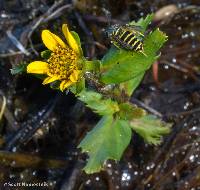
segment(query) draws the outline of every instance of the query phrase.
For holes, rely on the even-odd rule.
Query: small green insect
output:
[[[132,51],[140,52],[144,54],[145,56],[143,45],[144,35],[141,31],[141,29],[139,26],[131,25],[127,25],[129,24],[123,25],[116,24],[111,26],[110,26],[107,31],[108,36],[111,41],[111,43],[115,45],[116,47],[121,48]]]

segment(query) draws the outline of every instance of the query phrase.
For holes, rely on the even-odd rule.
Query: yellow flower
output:
[[[80,63],[83,57],[82,53],[82,49],[69,30],[66,24],[62,24],[62,30],[67,42],[67,44],[62,41],[58,36],[52,33],[48,30],[43,30],[42,33],[42,40],[46,47],[50,50],[51,50],[51,54],[49,58],[46,62],[42,61],[35,61],[30,63],[27,67],[27,73],[44,74],[48,75],[47,76],[43,82],[44,85],[53,82],[57,80],[61,81],[60,86],[60,90],[62,91],[78,81],[81,77],[82,71],[82,66]]]

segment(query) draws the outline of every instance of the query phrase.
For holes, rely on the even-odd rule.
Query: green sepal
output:
[[[48,59],[49,59],[51,55],[51,51],[49,50],[45,50],[41,52],[41,56],[42,58],[47,60]]]
[[[137,106],[127,102],[128,103],[125,103],[119,104],[119,108],[120,110],[118,113],[120,119],[126,120],[130,120],[140,118],[144,116],[145,114],[146,116],[146,111],[144,109],[137,107]]]
[[[163,122],[159,119],[152,115],[147,115],[141,118],[132,120],[130,123],[131,128],[142,137],[146,142],[150,144],[157,145],[161,143],[161,140],[162,136],[167,134],[170,132],[170,128],[171,124]]]
[[[98,123],[86,136],[81,142],[78,147],[82,149],[82,152],[87,152],[89,156],[89,158],[85,167],[84,166],[84,170],[87,174],[91,174],[97,172],[98,172],[103,169],[103,166],[105,162],[109,159],[120,160],[121,157],[123,153],[129,144],[131,139],[131,129],[127,121],[119,120],[114,120],[112,116],[104,116]]]
[[[78,82],[76,84],[76,93],[78,94],[84,90],[85,90],[85,79],[83,78]]]
[[[86,72],[90,72],[99,73],[100,69],[100,61],[99,60],[95,60],[89,61],[88,60],[84,62],[84,71]]]
[[[79,47],[79,51],[81,52],[81,55],[83,55],[83,52],[81,46],[81,41],[79,36],[78,33],[77,33],[74,31],[70,31],[70,32],[74,38],[77,43]]]
[[[47,76],[43,74],[38,74],[30,73],[30,74],[39,79],[44,80]]]
[[[70,31],[70,32],[76,41],[79,46],[81,47],[81,41],[79,36],[78,33],[77,33],[74,31]]]
[[[55,90],[60,90],[60,84],[61,82],[57,80],[58,81],[55,81],[51,83],[50,84],[50,88],[54,89]]]
[[[82,79],[73,85],[69,88],[72,93],[76,95],[77,95],[83,91],[85,90],[85,80],[83,77]]]
[[[26,72],[26,69],[28,64],[24,62],[23,62],[19,63],[19,64],[12,67],[12,69],[10,69],[10,71],[12,75],[21,74],[24,72]]]

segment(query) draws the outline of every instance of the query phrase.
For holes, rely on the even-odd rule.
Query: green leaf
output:
[[[145,72],[155,61],[158,57],[157,54],[160,49],[166,41],[167,40],[167,36],[162,32],[158,29],[156,29],[156,30],[150,33],[145,37],[144,42],[144,52],[146,56],[139,52],[129,51],[123,50],[125,49],[120,49],[113,47],[109,50],[107,54],[104,56],[102,60],[101,71],[102,74],[100,79],[103,83],[108,84],[118,84],[132,79]],[[149,23],[150,19],[153,16],[149,16],[149,17],[145,19],[140,21],[140,24],[144,27]],[[129,89],[129,94],[133,90]],[[133,84],[133,89],[136,87]]]
[[[129,25],[133,25],[140,26],[142,28],[142,32],[145,32],[148,26],[151,22],[153,18],[154,14],[148,14],[145,19],[143,18],[139,19],[137,22],[133,21],[129,23]]]
[[[11,68],[10,71],[12,75],[21,74],[24,72],[26,72],[26,69],[28,64],[24,62],[22,62],[17,65],[13,66],[12,70]]]
[[[114,46],[111,46],[111,48],[109,50],[104,56],[101,61],[101,71],[104,72],[112,68],[113,66],[114,65],[118,63],[118,60],[120,60],[122,56],[120,53],[119,49]]]
[[[156,31],[150,33],[145,39],[144,44],[144,51],[147,55],[147,57],[150,56],[155,56],[155,59],[159,58],[158,57],[158,55],[156,58],[157,53],[163,45],[167,40],[167,35],[158,29],[154,30]]]
[[[145,72],[141,72],[141,73],[137,75],[137,76],[130,80],[126,82],[120,84],[120,89],[123,89],[129,97],[130,96],[131,96],[134,91],[138,86],[142,80],[144,76]]]
[[[146,111],[144,109],[137,107],[137,106],[130,103],[123,103],[119,105],[120,112],[119,110],[118,114],[120,119],[127,120],[132,120],[134,119],[144,117],[142,116],[146,115]]]
[[[45,50],[41,52],[41,57],[44,59],[49,59],[51,55],[51,51],[49,50]]]
[[[103,73],[100,80],[106,84],[114,83],[116,84],[130,80],[138,75],[142,72],[145,72],[155,61],[158,58],[157,53],[166,40],[166,35],[157,29],[146,37],[144,41],[144,52],[146,56],[141,53],[138,53],[124,50],[120,49],[111,49],[108,53],[108,57],[103,59],[102,62],[102,71],[106,70],[107,71]],[[104,61],[108,59],[110,60],[107,62]],[[104,67],[105,64],[105,69]]]
[[[165,135],[169,133],[171,124],[169,124],[165,123],[151,115],[147,115],[141,118],[132,120],[130,123],[131,126],[134,131],[144,138],[144,139],[147,143],[157,145],[161,143],[161,139],[162,135]]]
[[[116,54],[120,57],[118,58],[120,59],[114,58],[114,53],[112,59],[113,59],[112,63],[112,67],[110,68],[105,72],[101,75],[101,81],[106,84],[110,84],[115,83],[113,84],[118,84],[125,81],[130,80],[135,77],[142,72],[143,72],[148,69],[151,65],[156,59],[157,58],[150,56],[151,57],[147,57],[140,53],[138,53],[127,51],[120,49],[121,50],[116,50]]]
[[[146,48],[151,46],[149,45],[152,44],[153,44],[154,47],[150,47],[152,48],[150,50],[146,49],[146,52],[150,51],[149,52],[150,55],[152,49],[153,51],[154,49],[154,52],[158,51],[159,49],[162,45],[166,41],[167,37],[166,35],[158,30],[154,31],[156,32],[149,34],[152,36],[146,39]],[[137,88],[144,76],[145,72],[141,72],[141,73],[137,75],[137,76],[130,80],[121,84],[120,83],[120,88],[126,90],[124,91],[128,94],[127,95],[131,96],[135,89]],[[155,38],[160,38],[155,41],[160,41],[160,45],[158,42],[158,44],[154,44],[154,42],[150,40],[152,39],[157,39]],[[165,36],[164,38],[162,37]],[[153,54],[152,56],[154,56]]]
[[[79,95],[78,93],[78,98],[85,103],[86,103],[87,106],[92,109],[92,110],[100,115],[111,115],[118,111],[119,111],[118,103],[109,99],[103,99],[102,95],[98,93],[91,91],[82,91]]]
[[[120,160],[121,157],[124,151],[130,142],[131,138],[131,129],[127,121],[120,120],[116,120],[114,121],[112,116],[104,116],[98,123],[93,130],[89,132],[79,145],[80,146],[77,147],[82,148],[82,152],[87,152],[89,156],[89,158],[85,167],[84,166],[84,171],[89,174],[90,174],[97,172],[99,172],[103,167],[104,162],[109,159]]]
[[[116,50],[118,50],[113,46],[112,46],[107,54],[103,57],[102,62],[103,66],[103,70],[104,69],[110,68],[108,67],[113,65],[112,64],[115,62],[115,60],[114,61],[113,63],[113,59],[116,59],[117,61],[120,57],[120,56]],[[148,15],[147,15],[145,19],[142,18],[138,21],[137,22],[133,21],[128,24],[130,25],[134,25],[138,26],[142,28],[143,32],[146,31],[147,27],[150,23],[152,21],[153,15],[154,14],[150,14]]]

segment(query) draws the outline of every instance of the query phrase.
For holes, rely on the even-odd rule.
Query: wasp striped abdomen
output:
[[[126,25],[123,26],[115,25],[113,28],[112,32],[109,35],[110,38],[112,43],[119,48],[123,48],[127,50],[137,51],[138,52],[143,52],[143,34],[142,34],[138,31],[132,27],[130,27]]]

